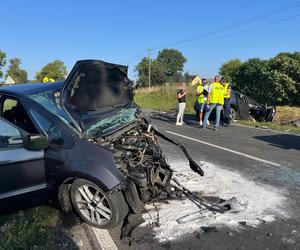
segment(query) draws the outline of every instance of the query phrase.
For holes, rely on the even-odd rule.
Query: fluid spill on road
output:
[[[295,185],[299,187],[298,188],[300,187],[300,174],[298,171],[292,170],[292,169],[288,167],[283,166],[275,170],[275,172],[274,177],[284,183],[290,186],[294,186],[295,188]]]
[[[166,203],[155,203],[155,208],[152,204],[146,206],[148,213],[143,214],[145,221],[141,226],[146,226],[155,224],[159,211],[159,226],[154,226],[155,236],[160,242],[173,240],[177,239],[185,235],[196,231],[204,232],[203,228],[217,228],[228,227],[238,230],[246,225],[255,227],[262,223],[272,222],[278,217],[289,218],[289,213],[287,209],[287,191],[278,189],[272,186],[260,184],[244,177],[241,174],[227,170],[213,164],[205,163],[203,167],[205,172],[205,176],[201,177],[190,170],[186,162],[175,161],[177,162],[170,162],[175,176],[184,186],[193,191],[201,192],[205,195],[210,196],[217,196],[225,199],[229,199],[235,196],[241,205],[245,207],[245,210],[237,213],[226,212],[225,214],[214,213],[209,211],[199,213],[199,209],[188,199],[180,200],[170,200]]]

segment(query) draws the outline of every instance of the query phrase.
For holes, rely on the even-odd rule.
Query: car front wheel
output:
[[[127,204],[123,195],[121,191],[117,191],[110,193],[105,193],[100,187],[93,183],[87,180],[83,179],[78,179],[73,182],[70,192],[71,201],[74,208],[77,213],[84,221],[92,226],[100,228],[105,229],[113,228],[122,223],[129,210]]]
[[[230,121],[233,122],[236,120],[237,113],[235,109],[232,107],[230,109]]]

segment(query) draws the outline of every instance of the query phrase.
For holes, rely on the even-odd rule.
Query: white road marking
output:
[[[99,229],[94,227],[92,227],[93,230],[99,243],[103,250],[118,250],[118,249],[115,243],[111,237],[108,231],[103,229]]]
[[[236,126],[240,127],[249,128],[259,130],[265,131],[269,131],[279,134],[291,135],[300,137],[300,135],[298,134],[287,132],[277,130],[268,128],[255,127],[247,125],[236,123],[232,123],[230,124]]]
[[[169,131],[166,131],[167,133],[172,134],[176,136],[190,140],[206,145],[223,150],[231,153],[245,157],[251,159],[264,163],[278,167],[281,167],[281,165],[277,163],[276,163],[266,160],[250,155],[237,151],[233,150],[220,146],[210,143],[196,139],[180,134]]]

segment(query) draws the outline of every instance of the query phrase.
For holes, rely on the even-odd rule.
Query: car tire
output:
[[[234,122],[236,120],[237,114],[236,110],[232,107],[230,109],[230,122]]]
[[[83,179],[76,179],[72,184],[70,191],[70,195],[72,204],[74,209],[84,222],[92,226],[103,229],[108,229],[113,228],[117,226],[123,222],[129,211],[129,209],[123,194],[121,191],[115,191],[111,193],[106,193],[97,185],[87,180]]]

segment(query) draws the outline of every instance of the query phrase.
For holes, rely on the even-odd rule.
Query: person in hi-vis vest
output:
[[[225,81],[224,77],[222,77],[221,82],[223,86],[224,105],[223,116],[223,125],[226,126],[230,126],[230,124],[231,116],[230,118],[231,113],[230,100],[231,92],[231,88],[230,84]]]
[[[211,85],[208,95],[207,100],[207,110],[205,114],[203,124],[203,128],[206,128],[207,122],[212,111],[216,108],[216,112],[215,129],[216,131],[219,127],[220,123],[220,116],[224,103],[223,86],[220,82],[221,78],[218,74],[216,77],[215,75],[214,81]]]
[[[206,105],[208,90],[208,82],[204,77],[202,80],[198,81],[197,85],[196,94],[196,105],[199,115],[199,125],[202,126],[203,116],[203,112]],[[209,121],[207,121],[207,125],[209,125]]]

